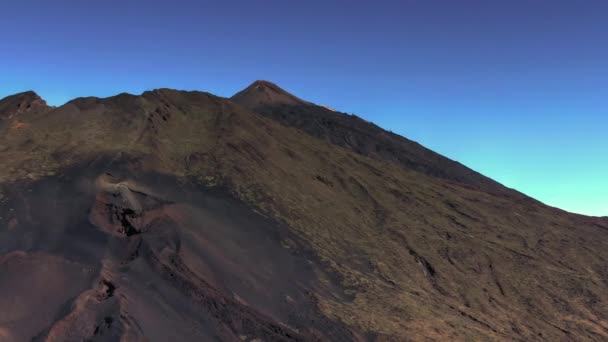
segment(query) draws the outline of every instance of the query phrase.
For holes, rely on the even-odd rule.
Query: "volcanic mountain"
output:
[[[0,99],[0,327],[0,341],[247,341],[568,340],[608,340],[608,219],[571,214],[543,204],[421,146],[362,119],[307,102],[266,81],[258,81],[229,99],[205,93],[158,89],[138,95],[122,94],[108,98],[77,98],[59,107],[50,107],[33,91]]]

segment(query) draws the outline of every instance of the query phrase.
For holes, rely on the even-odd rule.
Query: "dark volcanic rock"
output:
[[[259,215],[224,189],[208,188],[189,182],[177,182],[173,177],[125,171],[121,162],[103,160],[61,171],[62,176],[54,176],[28,184],[5,184],[6,191],[19,197],[16,202],[7,201],[0,212],[3,217],[15,217],[18,223],[0,235],[0,252],[6,253],[0,261],[2,271],[1,288],[14,299],[3,302],[1,313],[12,322],[6,326],[14,340],[26,340],[34,337],[48,341],[116,339],[189,340],[211,339],[228,340],[254,339],[286,341],[323,340],[351,340],[355,337],[345,326],[322,315],[311,293],[319,291],[338,297],[342,296],[339,283],[322,284],[317,276],[327,271],[305,243],[275,222]],[[56,297],[39,308],[45,295]],[[38,285],[21,287],[24,282]],[[129,234],[128,229],[136,230],[137,234]]]

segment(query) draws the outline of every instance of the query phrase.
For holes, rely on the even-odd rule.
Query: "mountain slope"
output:
[[[18,300],[0,299],[0,336],[7,340],[153,340],[373,340],[602,340],[608,337],[607,220],[574,215],[489,187],[487,180],[477,184],[474,177],[453,180],[450,171],[440,175],[408,167],[398,160],[352,151],[277,122],[231,101],[205,93],[158,89],[138,96],[123,94],[109,98],[79,98],[39,116],[27,118],[22,129],[1,128],[0,213],[0,289]],[[21,283],[39,284],[43,278],[46,284],[24,289]]]
[[[348,148],[357,153],[377,159],[395,161],[407,168],[433,176],[465,184],[471,187],[495,193],[522,198],[521,194],[498,183],[458,163],[440,155],[414,142],[393,133],[384,130],[372,123],[355,116],[338,112],[323,106],[318,106],[297,98],[276,85],[267,81],[256,81],[244,90],[234,95],[231,100],[288,126],[300,129],[313,136],[337,145]],[[290,101],[284,99],[298,99]]]

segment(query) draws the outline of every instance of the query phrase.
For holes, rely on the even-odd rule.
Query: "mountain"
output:
[[[258,81],[229,100],[207,93],[158,89],[138,95],[122,94],[108,98],[79,98],[52,109],[31,93],[0,100],[2,119],[0,129],[0,292],[0,341],[38,341],[266,341],[543,340],[604,340],[608,338],[608,219],[571,214],[540,203],[414,143],[356,117],[335,112],[296,98],[272,83]]]

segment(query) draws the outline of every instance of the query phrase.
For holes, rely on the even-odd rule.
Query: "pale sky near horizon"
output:
[[[2,4],[3,19],[0,23],[0,97],[26,90],[34,90],[54,106],[80,96],[108,96],[123,92],[140,93],[144,90],[162,87],[207,91],[228,97],[257,79],[268,79],[302,98],[363,117],[460,162],[508,186],[565,211],[608,217],[608,1],[576,1],[412,0],[363,2],[341,1],[169,1],[24,1]]]

